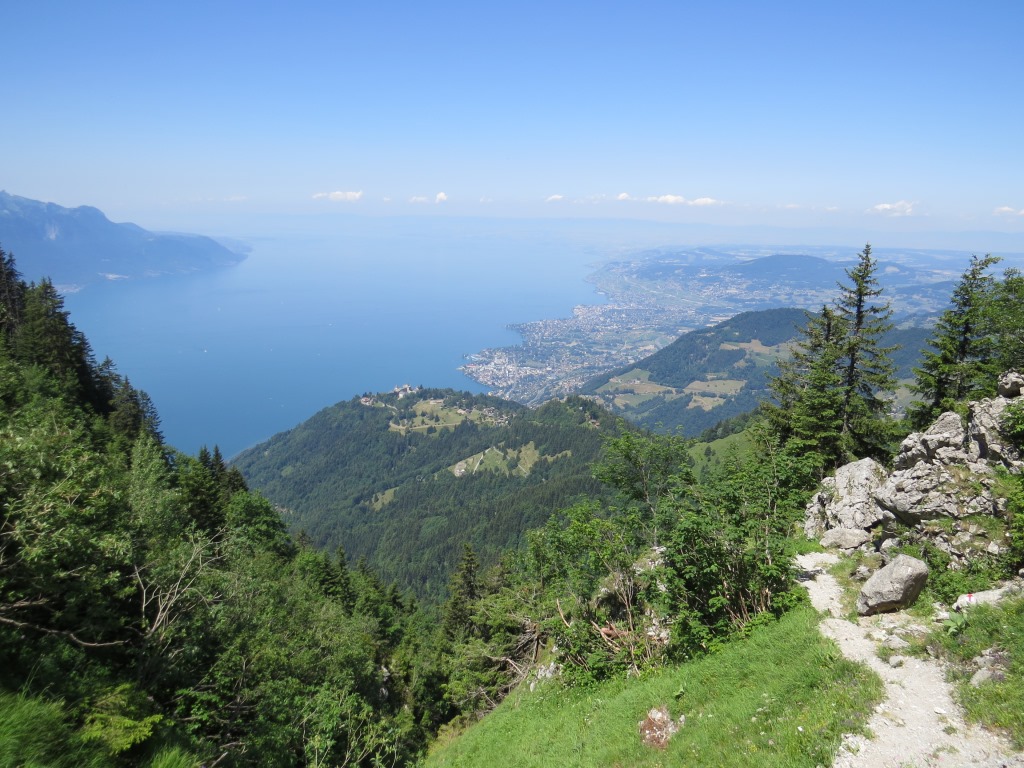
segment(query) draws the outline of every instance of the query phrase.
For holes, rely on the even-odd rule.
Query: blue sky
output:
[[[706,224],[908,232],[989,231],[1024,234],[1024,3],[1017,0],[986,2],[575,2],[458,3],[246,2],[35,2],[0,4],[3,47],[0,189],[65,205],[95,204],[113,219],[158,228],[207,230],[218,217],[236,222],[274,214],[305,215],[631,218]]]

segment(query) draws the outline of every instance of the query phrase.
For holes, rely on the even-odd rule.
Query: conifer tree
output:
[[[996,340],[996,368],[999,373],[1009,370],[1024,372],[1024,275],[1018,269],[1007,269],[1002,281],[997,285],[991,307],[990,316]]]
[[[806,324],[798,330],[802,338],[798,341],[789,358],[778,363],[779,375],[769,379],[768,384],[777,404],[768,403],[762,407],[771,425],[782,438],[787,439],[793,435],[795,413],[808,393],[813,370],[817,367],[820,376],[823,356],[830,358],[835,372],[838,371],[840,345],[845,336],[845,327],[841,318],[828,305],[823,305],[819,314],[805,312]],[[838,388],[838,382],[834,382],[833,388]]]
[[[78,399],[91,399],[94,393],[92,352],[84,336],[69,320],[62,298],[49,279],[43,279],[40,283],[28,286],[24,298],[23,317],[14,334],[14,355],[20,362],[45,368],[58,380],[64,383]]]
[[[881,347],[881,336],[893,327],[889,320],[893,312],[888,303],[874,303],[883,291],[876,278],[877,262],[872,256],[869,243],[858,256],[858,264],[845,272],[851,284],[839,283],[840,294],[835,306],[846,327],[846,337],[842,351],[842,434],[849,449],[857,456],[876,455],[883,452],[888,430],[882,428],[889,403],[885,396],[895,389],[896,383],[891,355],[896,347]]]
[[[929,344],[933,349],[924,352],[922,365],[914,371],[916,378],[913,391],[924,399],[914,403],[908,414],[915,428],[924,428],[943,411],[951,409],[958,402],[989,393],[999,372],[995,358],[996,346],[991,310],[997,282],[985,272],[1000,259],[987,254],[984,258],[973,255],[969,267],[962,275],[951,296],[951,305],[938,320]]]
[[[0,247],[0,335],[10,337],[20,325],[24,311],[24,304],[26,287],[16,267],[13,255],[6,252]]]
[[[799,365],[799,397],[794,397],[785,415],[788,420],[787,450],[791,455],[801,456],[812,454],[818,457],[818,471],[838,466],[844,458],[842,431],[843,422],[842,413],[843,398],[841,366],[847,326],[838,313],[825,305],[818,317],[810,317],[804,332],[805,337],[790,363]]]
[[[473,607],[480,596],[480,587],[478,579],[479,562],[472,546],[467,543],[463,545],[463,553],[458,567],[449,584],[450,594],[449,599],[445,605],[442,625],[445,636],[452,640],[466,636],[472,629],[472,617]]]

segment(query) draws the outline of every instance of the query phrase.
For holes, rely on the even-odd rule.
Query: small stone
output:
[[[838,527],[828,530],[820,540],[820,544],[824,547],[831,548],[836,548],[844,550],[853,550],[867,543],[870,539],[870,535],[866,530],[843,527]]]
[[[905,658],[899,655],[895,655],[889,658],[888,664],[892,668],[898,668],[903,666],[905,662]]]
[[[662,749],[666,747],[668,742],[686,720],[681,716],[678,723],[671,718],[666,707],[662,706],[653,708],[649,711],[646,719],[638,723],[639,730],[642,742],[647,746]]]

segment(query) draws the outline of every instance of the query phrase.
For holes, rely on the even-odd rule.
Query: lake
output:
[[[158,409],[166,442],[188,453],[216,444],[227,457],[301,422],[322,408],[365,392],[383,391],[404,383],[483,391],[457,370],[465,354],[518,342],[518,336],[505,328],[512,323],[569,315],[575,304],[601,301],[584,279],[599,256],[594,248],[570,239],[521,235],[498,228],[492,232],[431,226],[310,236],[295,233],[247,238],[253,249],[241,265],[223,270],[178,277],[106,282],[65,297],[74,324],[87,335],[98,361],[109,355],[133,384],[149,393]]]

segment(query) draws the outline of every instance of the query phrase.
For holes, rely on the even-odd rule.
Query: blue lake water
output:
[[[518,336],[505,328],[507,324],[568,315],[574,305],[601,300],[583,279],[598,256],[591,247],[541,238],[429,231],[416,233],[318,236],[289,235],[251,239],[252,253],[237,267],[188,276],[103,283],[65,297],[74,324],[87,335],[98,360],[110,356],[132,383],[150,394],[161,416],[163,433],[170,444],[189,453],[216,443],[227,457],[299,423],[320,409],[363,392],[387,390],[404,383],[483,391],[457,370],[465,354],[518,342]]]

